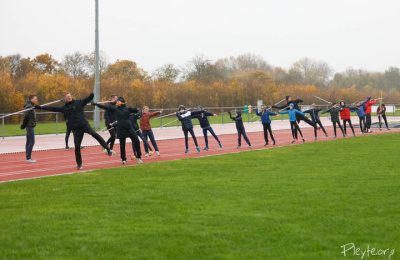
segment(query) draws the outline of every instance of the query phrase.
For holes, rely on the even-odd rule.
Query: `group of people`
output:
[[[34,128],[36,124],[36,117],[34,109],[39,109],[56,112],[63,113],[67,125],[66,150],[70,150],[68,143],[69,132],[73,131],[75,150],[75,156],[77,165],[76,169],[83,169],[81,151],[82,140],[85,133],[89,134],[99,142],[104,152],[110,156],[117,153],[113,150],[116,138],[120,140],[120,156],[123,164],[127,164],[126,151],[126,138],[131,139],[133,154],[131,160],[136,159],[139,164],[143,163],[141,159],[142,154],[140,145],[139,136],[142,139],[146,158],[154,155],[161,156],[150,123],[150,119],[162,113],[162,110],[151,113],[146,105],[142,109],[126,106],[124,97],[119,97],[115,94],[111,95],[107,105],[91,102],[94,97],[93,93],[81,99],[73,99],[70,93],[66,93],[64,106],[40,106],[36,95],[31,95],[24,105],[25,111],[21,129],[26,129],[27,133],[26,152],[26,161],[30,163],[37,162],[31,158],[33,146],[35,142]],[[286,104],[280,106],[274,105],[270,108],[280,109],[277,113],[269,111],[265,105],[261,105],[261,110],[256,109],[256,115],[260,117],[264,132],[265,146],[269,145],[269,135],[275,146],[276,140],[271,128],[271,116],[278,116],[278,114],[289,114],[289,121],[293,139],[292,143],[298,141],[298,132],[305,143],[299,124],[302,120],[314,128],[315,141],[317,139],[317,130],[322,129],[326,137],[329,137],[319,118],[319,114],[330,113],[334,131],[334,137],[337,138],[336,125],[341,129],[344,138],[347,134],[346,127],[348,123],[355,137],[355,132],[350,117],[350,112],[357,112],[360,124],[361,134],[371,132],[371,106],[377,102],[369,97],[364,101],[357,103],[355,107],[348,106],[342,99],[339,105],[330,102],[331,108],[324,111],[312,104],[311,109],[301,112],[298,104],[304,101],[300,99],[295,100],[290,96],[286,96]],[[221,149],[223,147],[218,137],[211,126],[208,117],[217,115],[206,111],[201,105],[195,110],[186,109],[182,104],[176,113],[177,118],[181,123],[185,139],[185,153],[189,152],[189,132],[193,139],[197,152],[200,150],[193,128],[192,119],[197,118],[204,134],[205,144],[203,151],[209,151],[208,132],[214,137]],[[88,103],[105,110],[104,119],[111,138],[106,141],[91,127],[84,113],[84,108]],[[235,117],[229,112],[229,116],[235,123],[238,134],[238,144],[237,148],[241,148],[241,140],[242,136],[250,148],[252,147],[249,138],[247,137],[240,111],[237,111]],[[386,127],[389,131],[386,116],[386,109],[384,105],[378,108],[377,113],[380,123],[384,119]],[[340,124],[339,113],[344,127]],[[305,114],[310,114],[310,120]],[[149,138],[153,148],[149,145]],[[140,120],[140,127],[137,121]]]

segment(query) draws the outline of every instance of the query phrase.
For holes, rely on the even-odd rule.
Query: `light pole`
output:
[[[99,13],[98,0],[95,0],[95,75],[94,96],[94,102],[99,102],[100,100],[100,91],[99,72],[100,65],[99,60],[99,23],[98,19]],[[94,112],[94,128],[100,128],[100,110],[96,105]]]

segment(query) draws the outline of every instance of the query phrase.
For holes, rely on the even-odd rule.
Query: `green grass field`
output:
[[[362,250],[369,248],[399,250],[400,240],[398,229],[400,225],[399,191],[400,181],[398,166],[399,159],[400,133],[393,133],[357,138],[351,138],[257,151],[252,151],[209,157],[148,164],[6,183],[0,183],[0,255],[5,259],[194,259],[344,259],[342,245],[353,243]],[[348,250],[346,259],[361,259]],[[363,259],[388,259],[389,250],[384,257],[372,256]],[[398,259],[400,252],[395,252],[391,259]]]

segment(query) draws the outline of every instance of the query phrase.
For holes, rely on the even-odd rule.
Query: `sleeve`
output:
[[[90,94],[86,97],[82,99],[81,100],[82,106],[84,106],[88,103],[94,98],[94,94],[92,93]]]
[[[261,111],[260,114],[257,107],[256,110],[256,114],[257,116],[261,116]]]
[[[138,113],[142,110],[139,108],[133,107],[129,107],[129,111],[132,113]]]
[[[274,106],[276,105],[272,106],[272,108],[283,109],[289,106],[291,104],[286,103],[288,104],[285,104],[281,106]]]
[[[180,122],[181,120],[182,122],[183,118],[179,113],[180,112],[176,112],[176,116],[177,116]]]
[[[282,113],[282,111],[278,111],[279,114],[289,114],[289,113],[288,109],[287,111],[283,111]]]
[[[233,118],[230,112],[228,112],[229,115],[232,120],[236,121],[236,118]]]
[[[277,113],[266,110],[266,111],[268,114],[269,115],[277,115]]]
[[[314,110],[317,112],[317,113],[321,111],[322,109],[323,108],[318,108]]]
[[[348,107],[348,110],[349,108],[351,112],[354,112],[360,108],[357,107]]]
[[[55,112],[64,112],[65,110],[65,106],[58,107],[42,106],[41,107],[42,111],[43,110]]]
[[[204,110],[195,110],[197,111],[192,111],[191,114],[192,118],[194,116],[192,115],[197,115],[202,113],[206,111]]]
[[[304,116],[306,115],[302,112],[298,110],[295,110],[295,113],[299,114],[303,116]]]
[[[290,103],[296,104],[301,103],[304,101],[300,99],[297,99],[293,101]]]
[[[100,104],[96,104],[96,106],[102,109],[109,111],[114,110],[114,108],[107,106],[102,105]]]
[[[206,116],[213,116],[214,114],[215,113],[207,112],[206,111]]]
[[[150,116],[150,118],[155,116],[161,113],[159,112],[161,111],[155,111],[157,112],[150,113],[149,118]]]
[[[307,114],[311,114],[311,109],[309,110],[303,111],[304,114],[309,113]]]
[[[139,112],[136,116],[138,120],[139,119],[143,117],[142,110],[139,110]]]

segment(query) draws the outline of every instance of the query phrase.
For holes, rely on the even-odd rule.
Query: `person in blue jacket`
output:
[[[268,131],[269,131],[271,138],[274,146],[276,143],[274,136],[272,132],[271,125],[271,120],[269,116],[272,115],[278,116],[278,114],[267,110],[265,105],[262,105],[261,108],[262,111],[259,112],[257,107],[256,109],[256,114],[261,117],[261,122],[263,126],[264,136],[265,142],[266,142],[264,146],[266,146],[269,144],[268,135]]]
[[[320,108],[316,108],[316,106],[314,102],[311,107],[311,109],[302,112],[306,114],[310,114],[312,120],[315,124],[314,130],[315,140],[317,140],[317,130],[322,129],[326,136],[327,138],[328,136],[328,135],[325,130],[320,120],[318,112],[319,113],[322,109]],[[317,127],[317,125],[318,123],[320,127]]]
[[[236,112],[236,117],[232,117],[231,112],[228,112],[229,115],[231,119],[235,121],[237,130],[238,132],[238,144],[237,148],[241,148],[241,138],[242,134],[250,149],[251,148],[252,148],[251,144],[246,134],[240,110]]]
[[[356,105],[357,108],[360,108],[358,109],[353,109],[349,111],[354,112],[356,112],[359,118],[359,123],[361,131],[361,134],[363,134],[367,131],[366,120],[366,116],[364,110],[364,106],[363,108],[364,103],[358,102]]]
[[[220,141],[215,133],[212,128],[207,117],[209,116],[213,116],[215,117],[218,115],[205,111],[204,108],[200,105],[196,108],[199,110],[204,110],[203,112],[199,114],[193,115],[193,118],[197,118],[203,131],[203,133],[205,140],[206,147],[202,150],[204,151],[208,151],[209,150],[208,141],[207,131],[209,131],[216,140],[218,143],[220,148],[222,148],[223,147]]]
[[[298,140],[297,132],[298,130],[302,138],[303,142],[305,142],[305,140],[299,127],[296,121],[296,114],[300,114],[299,115],[304,117],[305,115],[305,114],[296,109],[294,109],[294,105],[292,102],[289,106],[290,108],[291,109],[283,112],[281,111],[277,112],[280,114],[289,114],[289,119],[291,127],[293,139],[292,143],[294,143]]]

